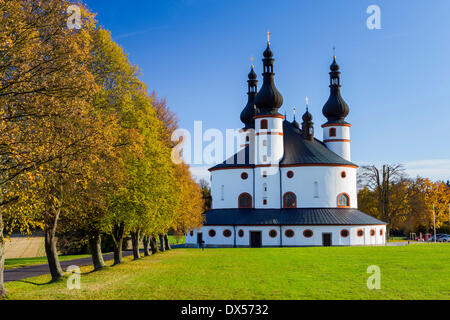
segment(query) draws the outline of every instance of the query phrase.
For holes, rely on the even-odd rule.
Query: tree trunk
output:
[[[89,237],[89,244],[93,262],[94,267],[95,271],[101,269],[106,266],[102,255],[101,244],[101,237],[100,233],[97,233]]]
[[[124,223],[119,224],[121,225],[115,225],[113,229],[112,235],[114,244],[114,262],[113,266],[119,264],[123,262],[122,253],[123,236],[124,230]]]
[[[57,252],[55,235],[56,233],[56,226],[57,220],[55,219],[54,226],[49,228],[45,228],[44,232],[45,234],[45,250],[52,279],[52,283],[59,280],[65,275],[61,267]]]
[[[163,252],[165,251],[164,238],[165,237],[161,234],[159,235],[160,247],[160,251]]]
[[[155,237],[151,237],[150,242],[150,243],[152,254],[156,254],[158,251],[157,245],[157,241]]]
[[[6,290],[4,286],[4,250],[5,244],[4,246],[3,229],[4,227],[2,218],[2,214],[0,211],[0,298],[2,298],[6,297]]]
[[[168,234],[165,234],[164,237],[165,250],[171,250],[170,244],[169,241]]]
[[[150,238],[149,236],[144,236],[143,241],[144,252],[144,256],[150,256],[149,248]]]
[[[133,250],[133,254],[134,260],[140,259],[139,245],[140,241],[139,242],[140,235],[139,231],[135,232],[131,232],[132,244]]]

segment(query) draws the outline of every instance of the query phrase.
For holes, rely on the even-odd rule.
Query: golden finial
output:
[[[336,59],[336,48],[337,47],[333,46],[333,58]]]
[[[267,45],[270,45],[270,36],[271,34],[269,30],[268,30],[266,34],[267,34]]]
[[[309,104],[309,98],[307,95],[306,100],[306,109],[308,112]]]
[[[296,113],[296,109],[294,105],[293,110],[293,114],[295,118]]]
[[[251,62],[251,68],[253,69],[254,68],[253,61],[254,60],[253,56],[250,58]]]

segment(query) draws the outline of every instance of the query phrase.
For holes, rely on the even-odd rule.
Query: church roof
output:
[[[298,208],[296,209],[214,209],[205,213],[205,221],[204,225],[306,225],[385,225],[386,223],[362,212],[356,209],[348,208]]]
[[[283,121],[284,143],[284,156],[280,163],[281,166],[298,165],[348,165],[357,167],[357,165],[344,159],[330,150],[320,141],[316,139],[310,140],[304,139],[302,136],[302,131],[291,123],[287,121]],[[233,156],[222,163],[215,166],[209,169],[211,171],[228,168],[238,168],[243,167],[245,168],[254,167],[253,159],[254,158],[248,145]]]

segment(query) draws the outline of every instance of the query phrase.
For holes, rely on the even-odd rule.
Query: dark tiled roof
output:
[[[354,164],[344,159],[330,150],[320,141],[316,139],[311,140],[303,139],[301,130],[297,128],[291,123],[285,120],[283,124],[284,136],[284,157],[280,164],[283,165],[308,164],[322,164],[345,165],[357,166]]]
[[[214,209],[205,213],[205,225],[374,225],[387,224],[356,209],[346,208],[298,208],[296,209]]]
[[[280,164],[283,165],[312,164],[350,165],[353,166],[357,166],[355,164],[344,159],[330,150],[320,141],[316,139],[310,140],[303,139],[301,130],[297,128],[291,123],[287,121],[283,121],[284,141],[284,156]],[[213,170],[232,167],[253,167],[254,165],[252,159],[254,158],[251,152],[250,147],[246,147],[230,158],[226,161],[209,169]]]

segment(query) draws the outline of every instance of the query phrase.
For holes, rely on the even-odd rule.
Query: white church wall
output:
[[[234,247],[234,232],[236,232],[236,247],[246,247],[250,246],[250,231],[260,231],[262,236],[262,246],[275,247],[280,247],[280,236],[282,236],[281,242],[283,247],[308,246],[323,246],[323,233],[332,233],[332,246],[342,246],[385,245],[385,235],[386,227],[383,225],[361,226],[332,225],[314,226],[282,226],[280,232],[280,226],[275,225],[273,226],[236,226],[236,229],[232,226],[206,226],[198,230],[194,230],[192,236],[188,232],[185,242],[189,245],[197,245],[197,232],[202,232],[204,241],[206,246],[217,246]],[[309,238],[304,236],[304,230],[310,230],[314,233]],[[290,238],[286,236],[286,230],[292,230],[295,234]],[[212,228],[216,233],[214,237],[210,237],[208,233]],[[230,237],[225,237],[223,232],[229,229],[231,233]],[[348,237],[340,235],[342,230],[348,230]],[[276,231],[276,236],[271,238],[270,234],[271,229]],[[364,234],[362,237],[358,236],[358,230],[363,230]],[[372,229],[376,232],[373,236],[369,233]],[[238,235],[241,229],[243,232],[242,237]]]
[[[292,192],[297,196],[297,208],[329,208],[337,207],[337,198],[339,194],[346,193],[350,198],[350,208],[357,208],[356,172],[356,168],[340,166],[318,166],[316,167],[310,166],[304,167],[281,167],[282,183],[282,196],[288,192]],[[293,178],[288,178],[287,173],[291,170],[294,174]],[[342,178],[342,172],[345,172],[345,178]]]
[[[280,182],[279,167],[260,167],[255,169],[255,202],[254,207],[263,209],[276,208],[280,208]]]
[[[211,193],[213,201],[212,207],[213,209],[232,208],[238,208],[238,203],[239,195],[243,193],[249,193],[253,197],[253,169],[250,168],[246,169],[232,169],[216,170],[211,172],[212,179],[211,182]],[[247,173],[248,178],[244,180],[240,177],[242,173]]]

